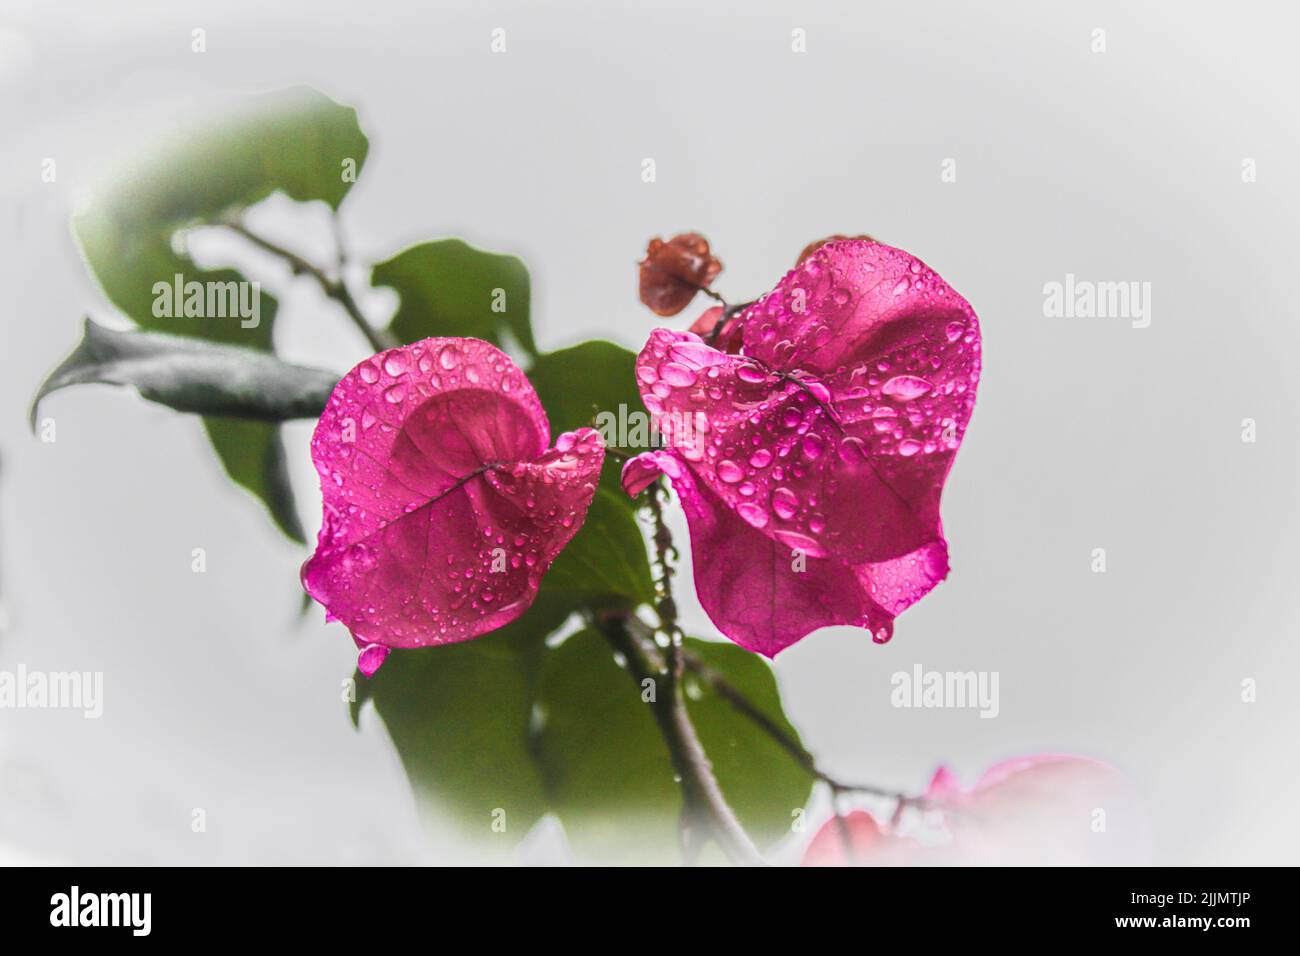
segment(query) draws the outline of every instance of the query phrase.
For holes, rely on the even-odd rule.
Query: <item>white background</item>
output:
[[[373,714],[354,732],[338,695],[355,653],[341,628],[298,618],[300,550],[276,535],[262,511],[221,476],[196,422],[119,390],[80,388],[50,399],[58,441],[41,445],[26,429],[27,400],[76,341],[83,314],[111,315],[78,259],[66,223],[78,195],[112,163],[165,131],[200,122],[232,94],[306,82],[359,109],[373,150],[343,215],[354,248],[373,260],[420,239],[452,235],[524,257],[533,274],[535,329],[547,349],[599,334],[637,349],[655,321],[636,301],[634,264],[650,235],[704,231],[727,266],[716,287],[737,302],[773,286],[809,239],[863,231],[921,256],[973,303],[983,323],[986,363],[974,419],[943,499],[953,576],[901,619],[887,648],[848,628],[817,633],[776,661],[789,712],[810,746],[840,775],[918,790],[942,761],[968,781],[1001,757],[1051,750],[1096,755],[1127,772],[1150,808],[1158,863],[1295,863],[1300,836],[1294,738],[1298,727],[1296,351],[1296,12],[1291,4],[793,3],[390,4],[377,2],[53,3],[0,4],[0,268],[4,335],[0,358],[0,595],[11,621],[0,639],[0,668],[104,671],[104,716],[96,722],[66,711],[0,711],[0,860],[90,862],[366,862],[461,858],[423,843],[400,765]],[[367,352],[359,337],[308,283],[252,260],[246,268],[282,298],[276,338],[287,358],[345,369]],[[919,662],[927,669],[999,671],[1001,715],[891,709],[888,677]],[[1152,283],[1152,323],[1043,317],[1043,285],[1065,277]],[[303,520],[314,534],[319,505],[304,422],[287,430]],[[287,222],[271,208],[266,221],[309,254],[328,248],[316,218]],[[491,28],[507,29],[508,53],[489,53]],[[190,573],[192,548],[207,549],[207,574]],[[207,29],[207,53],[190,52],[192,28]],[[190,832],[192,808],[207,810],[207,833]],[[57,183],[40,182],[43,158],[57,159]],[[792,28],[807,30],[807,53],[791,53]],[[658,182],[640,182],[644,157],[657,160]],[[1095,547],[1107,549],[1108,572],[1090,572]],[[1258,183],[1241,182],[1242,159],[1257,161]],[[1242,419],[1258,422],[1258,442],[1241,442]],[[955,158],[957,182],[940,182],[940,163]],[[1258,681],[1258,702],[1241,702],[1245,678]],[[1107,52],[1090,51],[1095,27],[1106,29]],[[378,296],[365,303],[378,318],[394,304]],[[687,596],[695,631],[709,625]]]

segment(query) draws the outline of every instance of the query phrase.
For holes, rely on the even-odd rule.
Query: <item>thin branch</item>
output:
[[[597,617],[596,624],[615,650],[623,656],[631,673],[639,683],[650,677],[657,684],[651,709],[667,746],[683,791],[687,843],[694,839],[697,832],[710,834],[733,862],[742,865],[761,866],[767,863],[743,829],[726,801],[687,710],[679,681],[674,678],[645,625],[630,612],[609,612]]]
[[[726,299],[720,294],[708,287],[704,286],[697,286],[698,291],[701,292],[710,298],[719,303],[726,309],[730,307]]]
[[[307,275],[313,278],[327,296],[337,301],[374,350],[379,352],[398,347],[402,343],[386,330],[376,328],[369,323],[351,293],[340,271],[338,278],[330,276],[322,269],[295,253],[251,231],[238,219],[230,219],[222,223],[254,245],[286,262],[294,275]]]
[[[785,750],[811,775],[830,786],[833,799],[844,793],[863,793],[897,801],[900,807],[907,805],[923,807],[928,803],[924,798],[872,785],[844,782],[821,769],[812,753],[754,704],[719,671],[689,652],[685,652],[684,659],[686,669],[704,680],[709,686]]]

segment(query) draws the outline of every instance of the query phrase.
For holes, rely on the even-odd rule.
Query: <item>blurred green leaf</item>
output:
[[[773,844],[790,833],[794,810],[805,806],[812,792],[813,778],[788,752],[694,674],[687,672],[683,679],[689,711],[721,785],[742,826],[760,846]],[[800,743],[799,734],[785,715],[772,666],[762,657],[729,642],[711,642],[688,637],[684,643],[686,650],[717,671],[793,742]]]
[[[546,656],[539,685],[539,707],[544,718],[537,745],[551,802],[580,858],[604,862],[629,862],[675,858],[681,797],[669,756],[641,688],[613,658],[603,636],[592,630],[583,630]],[[804,806],[812,790],[812,778],[779,746],[698,677],[684,676],[687,707],[726,797],[744,826],[762,847],[789,833],[794,811]],[[690,639],[686,646],[718,671],[796,741],[799,737],[783,714],[771,666],[757,656],[736,647]]]
[[[337,209],[364,162],[369,147],[354,112],[311,90],[301,87],[253,98],[246,110],[203,128],[174,135],[94,195],[89,205],[73,218],[73,231],[86,262],[111,302],[141,327],[271,351],[275,298],[258,290],[256,323],[241,322],[240,316],[156,316],[157,284],[173,285],[178,274],[184,283],[242,283],[245,277],[233,269],[203,270],[173,244],[178,230],[188,226],[217,223],[279,190],[298,201],[320,200]],[[293,505],[278,428],[270,423],[207,419],[204,424],[229,476],[264,501],[283,531],[300,541],[304,538]]]
[[[568,618],[568,605],[542,596],[520,619],[493,633],[467,642],[428,648],[394,651],[372,679],[356,678],[360,692],[353,713],[369,698],[385,725],[425,813],[446,813],[473,833],[496,836],[491,829],[495,809],[505,810],[508,841],[517,842],[547,809],[541,775],[531,749],[530,734],[536,677],[546,638]]]
[[[395,288],[401,302],[389,328],[404,344],[435,336],[480,338],[501,347],[508,347],[510,338],[529,357],[537,353],[530,320],[530,279],[525,265],[518,257],[481,251],[456,238],[415,244],[373,267],[372,285]]]
[[[273,422],[318,417],[340,376],[336,373],[288,364],[264,352],[161,333],[112,330],[87,319],[82,342],[44,381],[31,406],[31,422],[34,430],[40,403],[51,392],[76,384],[108,384],[135,387],[144,398],[184,412]]]
[[[646,550],[646,543],[626,495],[598,487],[582,527],[551,566],[544,579],[543,587],[547,592],[569,594],[589,605],[613,604],[630,607],[655,601],[655,590]]]

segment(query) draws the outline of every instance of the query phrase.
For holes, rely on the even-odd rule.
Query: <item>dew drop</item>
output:
[[[881,389],[883,394],[893,399],[904,402],[913,400],[926,394],[932,390],[934,385],[925,379],[911,375],[899,375],[891,378],[884,383]]]
[[[660,367],[660,376],[662,381],[673,387],[688,387],[695,384],[696,377],[695,373],[685,365],[675,362],[669,362]]]
[[[798,512],[799,500],[796,494],[788,488],[780,487],[773,492],[772,499],[772,506],[777,515],[784,519],[790,519]]]
[[[744,471],[742,467],[732,460],[727,459],[720,462],[717,467],[717,473],[722,480],[732,484],[741,481],[744,477]]]
[[[461,351],[456,345],[450,345],[443,348],[439,355],[439,363],[444,370],[451,370],[457,367],[461,359]]]

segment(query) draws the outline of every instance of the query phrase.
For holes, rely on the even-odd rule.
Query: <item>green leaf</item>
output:
[[[401,303],[389,329],[405,344],[432,336],[477,337],[501,347],[509,347],[508,337],[529,357],[537,354],[530,321],[530,282],[527,269],[518,257],[481,251],[456,238],[417,244],[374,266],[371,284],[396,289]]]
[[[538,704],[542,722],[536,745],[552,807],[563,823],[570,843],[582,862],[660,862],[637,858],[654,849],[667,861],[678,855],[677,822],[681,808],[681,793],[674,779],[671,760],[650,709],[632,675],[617,664],[603,635],[589,628],[569,637],[562,645],[547,655],[540,680]]]
[[[585,426],[598,427],[598,414],[608,411],[618,423],[620,414],[625,422],[633,412],[646,413],[635,380],[635,353],[608,341],[590,340],[573,347],[548,353],[538,357],[528,371],[528,376],[547,412],[553,435],[573,430]]]
[[[609,445],[617,447],[629,441],[638,447],[622,449],[633,454],[649,446],[649,418],[641,399],[635,378],[635,354],[615,344],[601,340],[591,340],[573,347],[544,354],[536,359],[527,374],[547,412],[553,436],[587,426],[596,427]],[[602,485],[631,503],[621,491],[620,477],[622,461],[608,454],[602,473]]]
[[[31,406],[31,422],[34,430],[40,401],[51,392],[76,384],[106,384],[135,387],[144,398],[183,412],[272,422],[318,417],[339,377],[336,373],[288,364],[265,353],[241,347],[215,344],[163,333],[112,330],[87,319],[82,342],[44,381]]]
[[[688,709],[720,783],[742,826],[760,846],[769,845],[790,834],[794,811],[805,806],[812,792],[813,779],[794,757],[697,676],[689,672],[683,677]],[[689,638],[684,643],[686,651],[711,666],[793,742],[800,744],[799,734],[786,717],[772,667],[763,657],[728,642],[712,642]]]
[[[278,425],[267,422],[213,417],[203,417],[204,429],[228,477],[263,503],[278,528],[291,540],[305,545],[306,533],[297,512],[284,445]]]
[[[276,300],[261,290],[247,300],[257,311],[245,317],[228,315],[178,316],[154,315],[162,286],[198,282],[209,290],[247,281],[234,269],[202,270],[172,245],[177,231],[187,226],[217,223],[279,190],[298,201],[319,200],[336,209],[365,161],[369,143],[357,124],[356,113],[307,88],[296,88],[253,99],[248,109],[217,124],[175,136],[119,175],[110,188],[97,191],[88,207],[73,218],[73,231],[86,262],[111,302],[141,327],[271,351]],[[229,475],[264,501],[283,530],[298,541],[304,540],[293,507],[278,428],[264,423],[207,421],[207,432]]]
[[[614,660],[602,635],[589,629],[572,636],[546,657],[539,686],[539,705],[543,720],[537,745],[552,805],[580,857],[602,862],[675,860],[681,795],[666,748],[640,686]],[[685,678],[686,706],[728,801],[749,833],[763,846],[789,834],[794,812],[807,804],[813,780],[790,755],[702,681],[689,673]],[[687,647],[726,677],[794,740],[799,738],[783,714],[772,670],[761,658],[734,646],[687,640]]]
[[[553,564],[543,580],[543,590],[548,593],[565,594],[590,605],[616,605],[630,607],[655,601],[655,591],[643,534],[625,495],[598,487],[582,527]]]
[[[529,729],[532,718],[536,675],[546,638],[568,618],[568,606],[542,597],[520,619],[493,633],[467,642],[428,648],[394,651],[372,679],[357,678],[363,693],[354,707],[369,698],[388,730],[424,812],[431,820],[447,814],[471,833],[516,843],[546,810],[543,782],[531,749]],[[505,810],[505,834],[492,831],[493,812]]]

